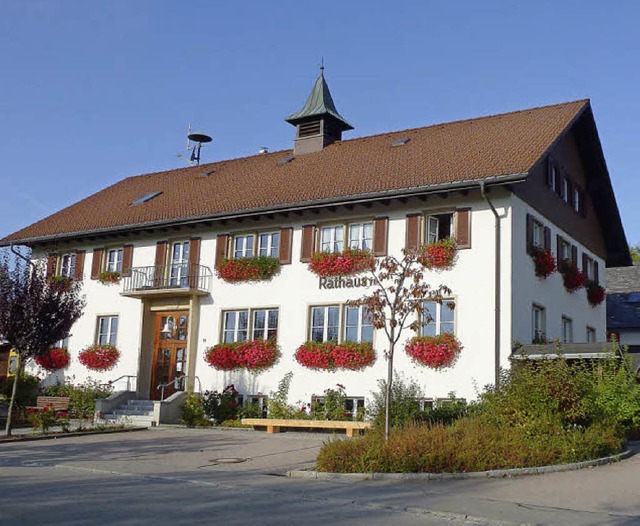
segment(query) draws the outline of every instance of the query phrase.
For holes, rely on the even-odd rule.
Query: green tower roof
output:
[[[330,115],[340,123],[343,131],[354,129],[338,112],[333,101],[329,88],[324,78],[323,67],[321,67],[320,74],[317,79],[313,89],[302,109],[286,118],[285,121],[295,125],[309,117],[316,116]]]

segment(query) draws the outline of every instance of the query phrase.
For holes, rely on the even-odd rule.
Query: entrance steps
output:
[[[149,400],[128,400],[127,402],[112,410],[112,412],[104,414],[103,417],[106,420],[135,425],[146,426],[150,426],[155,425],[154,420],[154,402]]]

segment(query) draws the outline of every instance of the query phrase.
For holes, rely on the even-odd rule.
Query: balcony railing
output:
[[[131,275],[123,279],[123,295],[136,296],[165,293],[190,294],[194,293],[205,294],[210,291],[212,272],[208,267],[196,264],[171,264],[142,267],[135,267],[131,269]]]

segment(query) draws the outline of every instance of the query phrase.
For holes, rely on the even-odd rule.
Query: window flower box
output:
[[[545,279],[556,271],[556,262],[552,252],[548,249],[543,249],[539,247],[534,247],[531,255],[535,268],[535,275],[541,279]]]
[[[51,372],[58,370],[68,368],[70,361],[70,356],[66,348],[52,348],[45,353],[35,357],[34,359],[37,364],[44,369]]]
[[[94,344],[81,351],[79,355],[79,361],[86,367],[91,370],[98,371],[107,371],[112,369],[116,364],[120,357],[120,353],[116,347],[111,345],[105,344],[104,345]]]
[[[52,276],[48,278],[49,287],[53,290],[57,292],[62,293],[70,291],[72,287],[73,283],[73,279],[69,277],[63,276]]]
[[[231,343],[221,343],[209,348],[205,352],[205,361],[212,367],[219,370],[229,371],[233,370],[244,369],[255,372],[263,371],[272,367],[277,361],[281,355],[280,350],[275,341],[271,340],[256,339],[251,341],[242,341]]]
[[[224,259],[216,270],[217,277],[227,282],[232,283],[255,281],[268,281],[280,272],[280,263],[278,259],[274,257],[262,256],[255,257],[231,259]]]
[[[102,284],[119,284],[120,282],[121,276],[120,272],[114,271],[104,271],[99,274],[98,279]]]
[[[587,293],[587,297],[588,301],[592,307],[596,307],[604,301],[605,297],[605,289],[593,280],[588,280],[586,286]]]
[[[435,369],[442,369],[450,367],[454,365],[463,347],[454,334],[444,333],[436,336],[417,336],[413,338],[406,344],[405,349],[407,353],[417,364],[426,366]]]
[[[355,370],[361,370],[372,365],[376,359],[376,354],[371,344],[367,342],[355,343],[357,342],[345,342],[341,343],[331,342],[323,342],[321,343],[309,341],[299,347],[295,354],[295,359],[302,365],[308,368],[318,370],[334,370],[338,369]]]
[[[373,269],[375,265],[375,258],[371,252],[367,250],[353,249],[348,249],[342,252],[318,252],[312,255],[308,267],[310,271],[319,276],[341,276],[352,275],[369,270]]]
[[[420,247],[419,252],[418,262],[430,270],[450,270],[455,264],[458,252],[456,242],[454,238],[446,238]]]
[[[562,275],[564,286],[569,293],[572,293],[586,285],[587,279],[584,273],[579,270],[576,264],[572,261],[565,259],[558,264],[558,270]]]

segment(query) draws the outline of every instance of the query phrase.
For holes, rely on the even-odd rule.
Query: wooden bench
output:
[[[271,419],[251,418],[245,418],[240,421],[244,425],[252,425],[254,429],[262,427],[266,427],[267,433],[279,433],[283,429],[296,429],[305,428],[328,429],[345,429],[347,437],[352,437],[371,428],[371,422],[353,421],[306,420]]]
[[[42,396],[38,396],[36,402],[36,407],[39,409],[43,409],[48,406],[51,405],[55,411],[68,411],[70,402],[70,398],[68,397]]]

